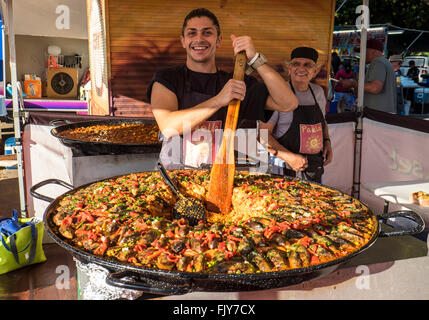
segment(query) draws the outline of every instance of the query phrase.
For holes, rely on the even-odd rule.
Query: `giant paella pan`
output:
[[[207,220],[192,226],[184,219],[174,219],[172,213],[176,198],[157,170],[114,177],[75,187],[54,179],[44,181],[31,188],[31,194],[37,198],[51,202],[45,211],[44,221],[47,232],[55,241],[81,261],[95,263],[107,268],[111,272],[106,279],[108,284],[158,294],[182,294],[194,291],[243,291],[276,288],[296,284],[329,274],[334,271],[343,263],[361,253],[373,244],[379,236],[391,236],[418,233],[424,229],[424,223],[418,215],[409,211],[391,213],[387,216],[376,217],[369,208],[359,201],[337,190],[318,184],[281,176],[236,171],[231,213],[224,215],[209,213]],[[208,190],[210,170],[176,170],[169,173],[177,187],[188,196],[204,201]],[[403,231],[381,232],[381,222],[389,217],[405,215],[418,223],[415,229]],[[54,200],[35,191],[48,183],[59,183],[72,189]]]

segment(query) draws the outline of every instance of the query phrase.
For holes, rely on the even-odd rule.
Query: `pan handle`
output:
[[[425,227],[425,223],[423,219],[419,215],[413,211],[404,210],[394,211],[396,212],[385,213],[377,217],[381,222],[386,223],[389,218],[402,217],[409,219],[416,223],[416,225],[414,228],[398,230],[385,232],[381,231],[379,235],[381,237],[401,236],[406,235],[412,235],[420,233],[424,231]]]
[[[62,119],[54,119],[49,122],[49,126],[57,127],[61,125],[61,123],[64,124],[68,124],[73,123],[68,120]]]
[[[62,186],[68,189],[73,190],[74,186],[66,182],[56,179],[49,179],[40,182],[36,184],[30,188],[30,193],[33,197],[43,201],[50,202],[54,201],[54,199],[40,194],[36,192],[36,190],[46,185],[51,184],[57,184]]]
[[[162,295],[180,295],[188,293],[191,291],[191,287],[189,283],[186,283],[181,285],[171,284],[163,281],[155,280],[151,279],[147,281],[133,272],[128,270],[125,270],[117,272],[108,274],[106,279],[106,283],[110,285],[126,289],[137,290],[142,291],[148,293]]]

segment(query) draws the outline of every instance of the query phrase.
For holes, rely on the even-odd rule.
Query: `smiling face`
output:
[[[181,38],[182,46],[186,49],[187,55],[187,66],[192,68],[193,65],[212,63],[214,66],[216,48],[220,47],[222,38],[218,33],[216,28],[213,22],[210,18],[202,16],[203,17],[195,17],[189,20],[188,21]]]
[[[290,76],[293,83],[304,83],[308,84],[315,76],[317,71],[317,67],[313,60],[306,58],[295,58],[291,60],[288,66]]]

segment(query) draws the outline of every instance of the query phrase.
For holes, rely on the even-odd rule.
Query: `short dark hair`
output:
[[[410,60],[409,63],[409,65],[415,65],[415,61],[414,60]]]
[[[220,26],[217,18],[212,12],[205,8],[199,8],[191,11],[185,18],[183,23],[182,32],[182,36],[184,35],[184,31],[186,27],[188,20],[189,20],[195,17],[206,17],[212,20],[212,21],[216,28],[218,35],[220,35]]]

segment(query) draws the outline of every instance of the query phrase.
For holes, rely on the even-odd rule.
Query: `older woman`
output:
[[[328,127],[324,116],[326,100],[322,87],[309,82],[317,75],[317,64],[318,54],[315,49],[307,47],[300,47],[293,50],[291,54],[291,60],[288,66],[290,77],[289,85],[298,99],[298,106],[295,110],[288,112],[274,112],[267,123],[260,123],[260,129],[268,129],[268,141],[263,141],[264,134],[260,134],[262,143],[267,143],[268,151],[280,160],[280,170],[273,173],[280,173],[310,181],[321,182],[321,178],[324,171],[323,167],[331,162],[333,154],[329,137]]]

